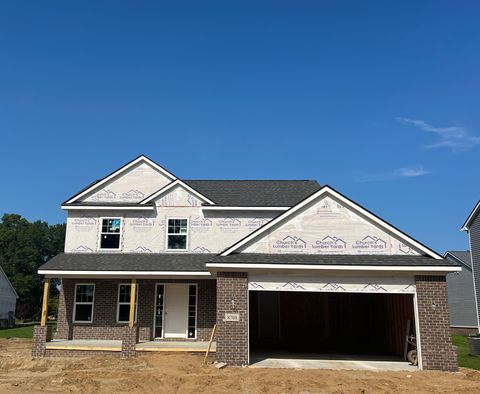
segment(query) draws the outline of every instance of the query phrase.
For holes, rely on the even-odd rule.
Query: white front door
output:
[[[187,338],[188,324],[188,306],[189,286],[182,284],[169,284],[165,286],[165,325],[164,338]]]

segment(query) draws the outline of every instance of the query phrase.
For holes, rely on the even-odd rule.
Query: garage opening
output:
[[[399,360],[403,359],[407,329],[408,326],[411,334],[415,333],[414,320],[413,294],[384,294],[305,292],[249,291],[250,357],[282,354],[286,356],[297,353],[316,355],[341,355],[369,356],[373,359]]]

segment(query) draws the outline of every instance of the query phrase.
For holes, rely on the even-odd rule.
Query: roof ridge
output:
[[[185,182],[192,181],[211,181],[209,182],[216,181],[228,182],[230,181],[234,182],[239,181],[244,181],[253,182],[257,181],[262,182],[279,182],[277,181],[286,182],[314,182],[318,183],[318,181],[314,179],[181,179]]]

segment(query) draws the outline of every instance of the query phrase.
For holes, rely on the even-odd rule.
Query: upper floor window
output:
[[[188,232],[188,219],[168,219],[167,238],[167,250],[187,250]]]
[[[100,249],[120,249],[120,241],[122,222],[121,218],[103,218],[102,223],[100,239]]]

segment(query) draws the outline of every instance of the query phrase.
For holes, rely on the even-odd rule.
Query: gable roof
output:
[[[194,195],[201,200],[210,204],[214,205],[215,203],[207,197],[196,190],[184,182],[179,179],[173,181],[144,199],[138,203],[144,205],[149,203],[153,200],[160,195],[177,186],[182,187]]]
[[[0,276],[4,275],[3,276],[5,277],[6,281],[9,285],[13,292],[16,298],[20,298],[19,297],[15,289],[10,281],[8,277],[1,266],[0,264]]]
[[[444,257],[448,259],[450,259],[466,266],[469,268],[472,268],[470,251],[447,251]]]
[[[76,201],[83,196],[87,194],[93,190],[99,187],[108,181],[126,171],[130,168],[143,161],[151,166],[171,180],[177,179],[177,177],[166,170],[158,164],[153,161],[146,156],[142,154],[118,169],[109,174],[103,178],[92,183],[61,204],[64,205],[70,204]]]
[[[212,200],[217,206],[248,207],[292,207],[309,195],[321,188],[320,184],[314,180],[184,180],[185,183]]]
[[[468,231],[470,227],[471,224],[475,218],[480,212],[480,201],[478,201],[478,202],[471,212],[467,219],[463,225],[461,229],[461,231]]]
[[[255,231],[251,233],[236,243],[224,250],[220,255],[227,256],[238,250],[244,245],[259,238],[263,234],[271,228],[278,224],[285,222],[292,215],[303,207],[312,202],[317,200],[324,195],[327,194],[337,199],[350,208],[375,223],[381,228],[390,232],[404,242],[413,246],[427,255],[436,259],[442,259],[442,256],[426,246],[412,238],[408,235],[348,198],[331,187],[327,185],[316,192],[312,194],[293,207],[278,216]]]

